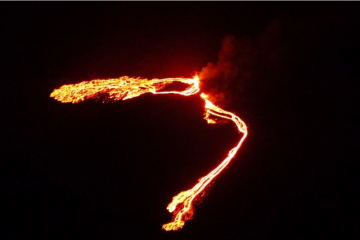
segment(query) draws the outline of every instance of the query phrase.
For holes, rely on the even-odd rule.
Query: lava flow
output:
[[[185,96],[194,95],[200,91],[199,85],[200,81],[198,77],[190,78],[177,78],[155,79],[150,80],[137,78],[130,78],[125,76],[116,79],[100,80],[85,81],[78,84],[65,85],[60,88],[53,91],[50,96],[64,103],[68,102],[77,103],[92,98],[98,99],[105,96],[109,101],[124,100],[133,98],[149,92],[155,94],[179,94]],[[243,135],[236,146],[230,150],[227,156],[218,166],[205,176],[199,179],[199,181],[193,188],[179,193],[172,201],[167,208],[169,212],[173,213],[173,217],[172,222],[163,225],[162,228],[167,231],[181,229],[184,225],[186,220],[192,219],[194,212],[194,201],[199,198],[204,189],[209,185],[216,176],[218,176],[234,157],[241,146],[247,135],[247,129],[245,124],[239,117],[232,113],[224,110],[214,105],[208,98],[207,94],[201,93],[200,96],[205,102],[205,115],[204,119],[210,124],[215,124],[216,120],[210,117],[215,117],[230,120],[234,122],[238,130]],[[181,82],[190,86],[182,91],[160,91],[168,85],[175,82]]]

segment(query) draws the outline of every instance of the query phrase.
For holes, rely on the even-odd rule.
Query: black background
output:
[[[355,119],[358,104],[359,28],[359,4],[355,3],[184,3],[120,3],[1,3],[1,55],[2,139],[2,194],[3,239],[310,239],[357,239],[355,207],[356,184],[355,173],[358,124]],[[62,85],[99,78],[103,79],[126,75],[150,78],[177,77],[191,77],[209,62],[216,62],[223,37],[229,34],[253,42],[262,37],[273,20],[282,26],[277,36],[287,52],[279,57],[279,71],[266,71],[266,61],[251,68],[257,75],[238,90],[232,89],[231,101],[224,108],[235,112],[248,124],[249,135],[233,162],[215,181],[209,194],[196,209],[194,219],[187,222],[182,230],[175,232],[164,232],[160,226],[172,219],[165,207],[176,194],[193,186],[198,179],[217,165],[239,138],[233,125],[229,123],[218,127],[210,127],[203,119],[203,103],[197,95],[189,97],[144,95],[135,99],[108,104],[92,101],[75,104],[62,104],[48,97],[52,90]]]

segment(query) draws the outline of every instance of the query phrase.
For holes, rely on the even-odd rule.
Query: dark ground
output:
[[[2,239],[299,239],[358,239],[358,216],[354,213],[357,188],[355,165],[359,126],[355,118],[359,103],[358,81],[360,20],[358,3],[139,3],[4,3],[0,4],[1,36],[1,86],[3,126],[1,199],[2,203]],[[172,220],[165,208],[174,195],[193,186],[197,179],[214,167],[239,138],[231,123],[213,128],[202,119],[203,103],[198,96],[187,97],[145,95],[133,100],[108,104],[91,101],[78,104],[62,104],[48,97],[52,90],[66,84],[99,78],[119,77],[124,75],[147,77],[191,77],[209,62],[216,62],[223,37],[230,34],[240,40],[245,59],[254,59],[249,66],[239,65],[249,70],[248,81],[233,82],[229,89],[231,99],[225,108],[235,112],[249,125],[249,136],[235,159],[216,181],[201,205],[197,206],[195,216],[179,232],[164,232],[160,226]]]

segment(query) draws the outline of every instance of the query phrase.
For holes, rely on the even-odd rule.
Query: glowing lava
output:
[[[65,85],[60,88],[53,91],[50,96],[61,102],[68,102],[77,103],[92,98],[98,98],[106,96],[111,101],[130,99],[141,95],[145,93],[162,94],[179,94],[185,96],[194,95],[200,91],[199,86],[200,81],[198,77],[190,78],[177,78],[155,79],[150,80],[137,78],[130,78],[126,76],[115,79],[85,81],[78,84]],[[191,189],[181,192],[173,198],[172,202],[168,205],[167,209],[173,214],[172,222],[163,225],[163,229],[167,231],[172,230],[177,230],[183,227],[186,220],[192,219],[194,212],[194,202],[217,175],[219,175],[234,157],[241,146],[247,135],[247,129],[245,124],[239,117],[232,113],[224,110],[214,105],[208,98],[207,94],[201,93],[201,97],[205,102],[205,115],[204,119],[210,124],[215,124],[217,120],[211,119],[212,116],[233,121],[242,136],[237,145],[229,151],[228,155],[218,166],[205,176],[199,179],[199,182]],[[181,82],[190,86],[182,91],[160,91],[168,85],[175,82]]]
[[[178,94],[186,96],[195,94],[199,92],[199,79],[197,76],[192,79],[180,78],[154,79],[150,80],[137,78],[130,78],[126,76],[114,79],[100,80],[85,81],[78,84],[63,85],[60,89],[56,89],[51,93],[50,97],[54,97],[55,99],[64,103],[70,102],[77,103],[92,98],[97,98],[105,95],[109,100],[125,100],[133,98],[149,92],[155,94]],[[174,82],[180,82],[191,86],[183,91],[170,91],[158,92],[169,84]]]

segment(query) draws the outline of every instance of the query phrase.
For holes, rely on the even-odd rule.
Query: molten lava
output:
[[[78,84],[65,85],[60,88],[53,91],[50,96],[64,103],[68,102],[77,103],[92,98],[98,98],[105,96],[110,100],[125,100],[140,96],[145,93],[162,94],[179,94],[185,96],[194,95],[200,91],[199,86],[200,81],[198,77],[190,78],[177,78],[155,79],[150,80],[137,78],[130,78],[126,76],[115,79],[85,81]],[[233,121],[242,136],[237,145],[229,151],[228,155],[218,166],[205,176],[199,179],[199,181],[193,188],[179,193],[172,201],[167,208],[169,212],[173,213],[173,217],[172,222],[163,225],[162,228],[167,231],[172,230],[177,230],[183,227],[186,220],[192,219],[194,212],[194,202],[201,194],[204,190],[212,181],[217,176],[218,176],[234,157],[241,146],[247,135],[247,129],[245,124],[239,117],[232,113],[224,110],[214,105],[208,98],[207,94],[201,93],[201,97],[205,102],[205,115],[204,119],[211,125],[217,122],[210,117],[212,116]],[[181,82],[190,86],[182,91],[160,91],[168,85],[175,82]]]

